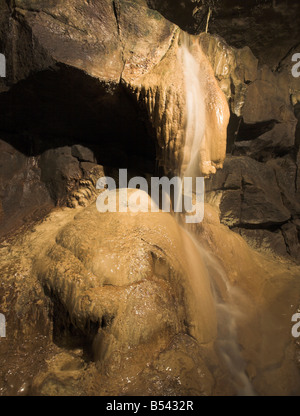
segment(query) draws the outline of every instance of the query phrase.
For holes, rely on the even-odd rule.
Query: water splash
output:
[[[210,277],[211,289],[214,297],[217,320],[217,334],[216,345],[221,359],[224,363],[232,376],[231,381],[238,395],[243,396],[254,396],[255,394],[249,378],[246,373],[246,365],[241,353],[238,342],[237,327],[237,321],[244,317],[238,306],[238,300],[243,299],[247,302],[243,293],[239,290],[231,286],[223,269],[217,259],[206,250],[202,246],[191,233],[184,228],[181,229],[193,243],[196,248],[198,255],[206,267],[208,276]],[[186,254],[189,263],[197,263],[197,260],[191,256],[191,250],[186,250]],[[202,279],[200,269],[196,279]]]
[[[241,353],[238,343],[237,321],[243,319],[243,314],[238,306],[239,300],[243,299],[246,304],[247,301],[246,296],[238,289],[233,287],[228,281],[227,276],[217,259],[201,246],[193,236],[191,236],[198,249],[199,253],[203,259],[208,270],[212,285],[216,306],[218,326],[218,335],[216,344],[222,359],[231,373],[233,378],[232,380],[235,386],[238,395],[245,396],[252,396],[256,394],[246,373],[246,365]],[[222,288],[224,293],[222,296]]]

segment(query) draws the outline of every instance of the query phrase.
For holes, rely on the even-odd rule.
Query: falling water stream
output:
[[[240,292],[237,288],[233,288],[228,281],[226,274],[216,258],[204,248],[201,245],[191,233],[185,230],[197,249],[198,254],[202,259],[207,269],[210,278],[211,286],[213,292],[217,316],[218,332],[216,343],[221,358],[232,375],[232,382],[236,390],[238,395],[245,396],[252,396],[255,394],[245,370],[245,363],[242,357],[238,343],[237,330],[237,318],[243,314],[238,308],[236,300],[245,295]],[[189,251],[186,249],[186,255],[189,256]],[[198,273],[197,279],[201,278]],[[189,262],[194,260],[189,258]]]
[[[232,287],[228,281],[226,274],[216,258],[205,249],[201,245],[192,234],[188,231],[186,226],[182,225],[182,231],[189,240],[189,244],[193,244],[199,257],[204,264],[207,270],[213,295],[217,319],[217,340],[216,342],[220,357],[229,370],[232,377],[232,382],[238,395],[250,396],[255,394],[245,370],[245,364],[239,347],[237,333],[237,316],[242,313],[238,310],[236,299],[241,295],[237,289]],[[205,105],[203,82],[205,82],[205,74],[201,73],[198,62],[190,51],[189,36],[184,34],[181,49],[184,70],[186,93],[186,109],[187,113],[186,134],[184,162],[184,168],[181,172],[181,177],[196,177],[199,171],[199,150],[204,137],[206,128]],[[189,264],[195,264],[196,273],[192,273],[192,279],[202,279],[201,270],[197,269],[198,260],[195,257],[195,250],[191,250],[185,243],[185,253]]]
[[[194,176],[200,161],[199,158],[199,152],[205,134],[206,118],[206,113],[204,95],[202,84],[203,80],[201,76],[199,65],[194,57],[189,50],[189,38],[187,34],[183,34],[183,44],[181,49],[183,61],[185,86],[186,92],[186,111],[187,117],[185,135],[184,161],[186,165],[184,169],[184,176]]]

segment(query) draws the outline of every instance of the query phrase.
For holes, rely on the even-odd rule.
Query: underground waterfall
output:
[[[0,56],[5,56],[0,86],[0,395],[36,396],[111,396],[128,401],[128,396],[172,397],[300,395],[298,322],[300,283],[299,81],[291,67],[297,49],[291,40],[299,37],[294,28],[300,5],[279,0],[271,6],[262,0],[247,6],[241,0],[232,8],[218,1],[118,0],[36,2],[32,0],[13,2],[0,1]]]
[[[181,228],[183,235],[185,254],[188,260],[191,280],[191,285],[196,298],[196,303],[203,304],[203,298],[197,294],[205,293],[204,297],[210,297],[213,292],[214,311],[205,305],[204,314],[216,314],[217,330],[216,341],[221,357],[226,363],[232,375],[237,394],[249,396],[255,395],[245,369],[245,363],[242,357],[237,337],[235,316],[239,314],[238,307],[234,303],[234,296],[239,296],[239,291],[232,288],[221,265],[216,258],[203,247],[193,234],[189,226],[176,215],[177,219],[181,222]],[[180,169],[182,181],[186,177],[196,178],[201,172],[201,158],[205,151],[207,128],[206,110],[205,93],[203,86],[210,74],[203,71],[191,51],[196,40],[183,33],[183,39],[180,53],[182,57],[186,92],[186,108],[187,118],[185,135],[184,162]],[[221,108],[217,106],[214,109],[219,124],[225,123]],[[204,205],[204,195],[195,195],[196,203]],[[198,316],[203,324],[203,317],[195,308],[194,313]],[[187,193],[192,194],[194,189],[184,188]],[[205,286],[198,281],[209,279]],[[221,287],[223,285],[223,294]]]

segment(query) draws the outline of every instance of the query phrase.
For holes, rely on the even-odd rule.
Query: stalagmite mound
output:
[[[300,279],[299,122],[300,79],[291,75],[291,57],[300,45],[292,43],[299,33],[295,18],[300,5],[288,7],[291,1],[251,1],[247,9],[243,1],[169,0],[50,0],[0,0],[0,47],[7,60],[7,77],[0,79],[0,311],[6,317],[7,337],[0,340],[0,395],[250,395],[300,395],[299,342],[291,334],[292,316],[299,308]],[[184,215],[162,212],[101,213],[97,210],[98,180],[110,175],[116,182],[118,199],[120,194],[119,169],[127,169],[128,178],[141,177],[150,185],[152,177],[167,175],[205,176],[205,213],[203,222],[186,227]],[[152,203],[147,193],[143,195],[147,205]],[[265,44],[271,47],[264,55]]]
[[[118,349],[131,347],[148,342],[154,337],[167,333],[175,334],[184,330],[184,326],[201,343],[210,343],[216,335],[216,325],[213,301],[208,278],[204,265],[198,272],[202,275],[197,293],[190,290],[189,275],[189,266],[186,261],[184,246],[178,225],[169,213],[99,213],[94,203],[74,217],[74,220],[59,230],[55,239],[56,245],[43,248],[44,253],[37,261],[36,268],[38,276],[48,293],[52,294],[65,309],[73,325],[88,335],[90,326],[104,326],[106,335],[115,339]],[[121,303],[126,304],[125,310]],[[192,308],[198,308],[196,313]]]
[[[21,254],[26,260],[26,265],[19,273],[26,277],[28,286],[23,287],[22,297],[28,300],[32,297],[30,286],[42,285],[45,295],[38,295],[47,308],[46,295],[51,301],[50,316],[42,319],[46,331],[46,322],[57,347],[53,350],[49,345],[44,353],[48,359],[45,373],[42,368],[28,369],[36,375],[33,384],[26,385],[26,392],[37,394],[76,394],[79,378],[83,384],[82,394],[103,394],[106,390],[112,394],[135,393],[161,394],[168,390],[170,394],[211,394],[213,386],[213,376],[199,353],[201,346],[212,361],[217,360],[213,348],[213,342],[216,337],[216,318],[213,299],[206,268],[202,265],[202,276],[195,290],[191,268],[187,261],[180,228],[169,213],[111,213],[101,214],[93,203],[87,208],[67,209],[51,214],[46,221],[14,245],[13,254],[7,258],[7,264],[11,264],[12,256]],[[24,342],[17,330],[15,344]],[[22,301],[17,296],[15,310]],[[63,352],[65,347],[74,353]],[[159,376],[159,387],[154,381]],[[99,380],[99,374],[107,375]],[[21,375],[19,383],[24,383]]]
[[[199,272],[194,244],[168,213],[100,214],[92,203],[88,208],[64,209],[50,214],[43,223],[1,248],[1,255],[5,281],[11,283],[15,294],[13,300],[8,296],[3,312],[8,316],[10,344],[1,343],[1,349],[6,348],[6,364],[10,368],[13,359],[17,368],[24,368],[11,379],[11,388],[3,378],[2,393],[55,395],[142,394],[201,395],[236,394],[238,387],[222,359],[218,345],[227,334],[216,330],[215,306],[209,302],[212,287],[204,282],[208,273],[213,279],[222,299],[231,303],[237,322],[239,342],[242,348],[247,374],[256,393],[262,395],[274,394],[278,395],[297,394],[300,383],[296,360],[296,344],[290,334],[290,318],[286,311],[293,311],[292,305],[297,304],[299,289],[299,268],[287,262],[279,263],[250,249],[241,237],[219,223],[217,211],[207,204],[203,224],[192,226],[202,247],[202,272],[197,274],[198,286],[194,287],[192,258]],[[26,357],[26,352],[32,356],[32,361],[23,360],[19,364],[14,356]],[[222,279],[223,271],[229,280],[230,288]],[[19,322],[12,334],[13,318]],[[273,384],[274,377],[285,382]],[[35,365],[40,358],[43,363],[39,366]]]

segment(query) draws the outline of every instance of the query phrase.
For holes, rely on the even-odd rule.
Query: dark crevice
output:
[[[119,36],[120,36],[120,32],[119,17],[119,13],[117,7],[116,2],[117,1],[113,0],[112,4],[113,8],[114,15],[116,20],[117,28]]]
[[[281,187],[278,178],[278,171],[275,169],[273,169],[275,179],[278,190],[279,190],[282,204],[284,206],[288,209],[289,209],[289,204],[286,197],[284,192]]]
[[[244,177],[242,177],[241,186],[241,192],[240,196],[241,200],[240,206],[239,219],[240,224],[242,221],[242,215],[244,202],[245,198],[246,184]]]
[[[298,43],[292,46],[284,56],[279,62],[277,66],[273,69],[273,72],[280,72],[281,66],[284,61],[294,52],[298,52],[299,46],[300,46],[300,42],[298,42]]]
[[[68,312],[57,295],[45,287],[45,294],[51,301],[52,305],[49,311],[49,317],[53,324],[53,341],[58,347],[70,350],[78,348],[83,348],[84,354],[89,362],[92,358],[92,353],[91,349],[93,340],[99,329],[99,324],[96,322],[87,321],[83,330],[78,329],[74,324]]]
[[[114,316],[106,315],[104,315],[101,320],[100,328],[103,330],[112,325],[114,318]]]
[[[295,115],[298,120],[297,127],[296,125],[295,142],[295,155],[296,170],[295,181],[295,185],[296,193],[298,190],[298,177],[299,173],[298,156],[300,149],[300,103],[297,103],[294,107],[294,111]]]
[[[240,142],[243,141],[248,141],[255,140],[255,139],[272,130],[279,122],[275,120],[271,120],[260,122],[259,122],[252,124],[248,124],[241,120],[236,136],[236,141]]]
[[[115,167],[135,167],[137,157],[153,172],[155,168],[156,151],[154,138],[149,136],[149,130],[144,117],[136,104],[122,85],[107,86],[97,80],[87,76],[78,70],[59,65],[50,70],[43,71],[15,85],[7,92],[0,95],[0,112],[1,138],[13,145],[16,149],[29,157],[39,155],[49,149],[78,144],[83,145],[91,149],[96,155],[97,163]]]
[[[280,230],[284,240],[286,246],[286,250],[287,252],[290,256],[292,255],[291,252],[288,242],[288,239],[284,231],[282,229]]]
[[[125,68],[126,62],[126,60],[124,54],[124,49],[125,49],[122,38],[120,29],[119,14],[120,16],[119,5],[118,6],[116,2],[118,0],[113,0],[112,5],[115,18],[116,22],[118,35],[121,46],[122,54],[121,53],[122,58],[123,66],[120,77],[120,83],[122,80],[122,76]]]
[[[271,232],[275,232],[279,230],[281,230],[282,225],[289,223],[289,220],[283,222],[274,224],[273,222],[271,223],[269,222],[256,224],[252,224],[246,223],[248,224],[242,223],[236,224],[233,226],[229,227],[230,229],[234,231],[236,229],[255,230],[266,230]]]
[[[231,154],[234,148],[234,144],[235,144],[242,119],[240,119],[242,118],[237,116],[231,111],[230,119],[229,122],[227,130],[227,151],[226,149],[227,154]]]
[[[299,189],[298,188],[298,180],[299,170],[299,166],[297,162],[296,163],[296,167],[295,182],[295,189],[296,193],[297,193]]]

